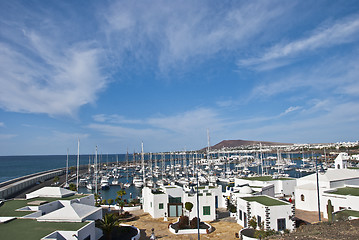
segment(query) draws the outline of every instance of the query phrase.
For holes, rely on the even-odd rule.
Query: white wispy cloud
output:
[[[286,43],[279,43],[268,49],[262,56],[255,58],[243,59],[238,61],[238,66],[252,66],[259,70],[264,70],[271,69],[291,63],[295,59],[292,59],[303,54],[307,55],[318,49],[326,48],[356,41],[359,39],[359,15],[355,15],[335,22],[330,25],[321,26],[314,30],[306,37]]]
[[[85,40],[75,37],[79,35],[78,30],[79,24],[66,16],[72,10],[68,8],[62,8],[63,15],[56,14],[45,8],[40,8],[36,11],[31,11],[16,2],[17,16],[9,14],[8,19],[3,18],[0,20],[3,31],[0,35],[2,39],[0,43],[0,108],[8,111],[32,113],[43,113],[51,115],[74,115],[81,106],[95,102],[98,95],[107,85],[108,78],[103,72],[104,56],[103,49],[93,40]],[[73,30],[73,35],[69,34],[69,29]],[[58,7],[65,7],[61,3]],[[26,21],[27,17],[33,21]]]
[[[142,140],[148,143],[153,143],[158,142],[163,143],[163,146],[170,147],[177,147],[184,148],[183,143],[186,142],[188,147],[194,146],[201,147],[205,145],[206,131],[207,128],[214,132],[218,132],[224,127],[225,122],[216,110],[207,108],[200,108],[168,116],[162,115],[163,116],[150,117],[140,120],[122,121],[123,117],[122,116],[110,115],[96,115],[93,119],[101,120],[96,123],[89,124],[87,127],[102,133],[102,134],[120,139],[133,140],[137,141]],[[117,121],[118,116],[121,121]]]
[[[289,4],[284,4],[273,6],[273,2],[252,1],[233,4],[232,8],[216,8],[208,2],[177,1],[157,1],[138,4],[125,1],[117,1],[104,13],[105,17],[104,28],[107,33],[108,40],[112,48],[120,52],[114,53],[120,58],[124,57],[123,51],[136,49],[131,54],[136,58],[146,59],[151,61],[155,60],[162,71],[166,71],[170,68],[180,68],[184,64],[201,61],[212,56],[216,53],[230,51],[248,45],[252,39],[265,31],[272,21],[276,20],[280,16],[285,13]],[[150,51],[147,46],[151,46]]]
[[[0,127],[4,127],[5,126],[4,122],[0,122]]]
[[[315,91],[315,96],[323,94],[327,95],[329,91],[332,95],[345,96],[356,96],[357,92],[354,90],[358,88],[357,77],[359,73],[358,55],[358,51],[354,51],[349,54],[337,55],[327,59],[323,60],[319,63],[309,66],[302,66],[296,67],[292,70],[288,71],[284,74],[278,74],[279,77],[273,76],[259,83],[253,88],[249,98],[252,99],[265,98],[285,93],[302,91],[302,95],[306,95],[306,92]]]
[[[6,140],[11,139],[17,137],[17,135],[15,134],[0,134],[0,140]]]

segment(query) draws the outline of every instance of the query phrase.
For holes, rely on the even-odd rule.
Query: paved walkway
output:
[[[137,220],[128,222],[125,224],[133,225],[141,230],[141,235],[140,240],[150,239],[149,238],[151,234],[151,229],[154,228],[157,239],[166,240],[181,239],[186,240],[197,239],[197,234],[183,235],[176,235],[172,233],[168,230],[168,224],[175,222],[178,218],[168,218],[168,222],[164,222],[162,218],[157,219],[153,219],[148,213],[144,213],[143,210],[139,210],[132,213],[139,217]],[[234,237],[236,232],[237,234],[242,227],[238,224],[231,218],[226,217],[215,221],[209,222],[215,230],[209,234],[201,234],[201,239],[212,239],[216,240],[231,239],[239,239]]]
[[[314,223],[319,221],[318,211],[306,211],[298,209],[296,209],[295,212],[295,216],[299,219],[303,220],[310,223]],[[323,218],[323,213],[321,213],[321,221],[329,221],[325,218]]]

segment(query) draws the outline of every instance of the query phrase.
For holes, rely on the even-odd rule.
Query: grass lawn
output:
[[[79,229],[89,223],[88,222],[74,223],[49,222],[38,222],[35,220],[16,219],[16,220],[11,221],[0,225],[0,231],[1,235],[0,238],[2,239],[23,240],[21,239],[34,240],[38,240],[47,235],[57,230],[63,230],[74,231]]]
[[[349,187],[345,187],[343,188],[339,188],[336,190],[332,192],[327,192],[331,194],[346,195],[359,196],[359,188]]]
[[[75,199],[81,197],[81,195],[74,195],[69,197],[63,198],[37,198],[26,200],[11,200],[7,201],[1,206],[0,207],[0,216],[9,217],[7,216],[20,217],[27,215],[31,213],[31,211],[14,211],[17,209],[27,206],[28,202],[37,201],[43,201],[52,202],[58,200],[68,200]]]
[[[253,197],[243,197],[241,198],[247,201],[252,202],[254,201],[257,202],[266,206],[272,206],[283,205],[287,205],[290,203],[285,203],[285,202],[270,198],[271,197],[263,196],[257,196]]]
[[[359,217],[359,211],[351,210],[344,210],[341,212],[348,214],[348,216]]]
[[[243,177],[242,179],[250,180],[255,181],[255,180],[260,181],[268,181],[283,180],[294,180],[291,178],[279,178],[273,179],[272,176],[261,176],[257,177]]]

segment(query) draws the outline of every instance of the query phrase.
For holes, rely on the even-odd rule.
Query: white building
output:
[[[249,197],[239,197],[237,200],[237,223],[244,227],[248,227],[248,221],[253,217],[255,217],[258,225],[264,223],[264,227],[266,230],[273,229],[277,231],[282,231],[286,229],[293,230],[295,226],[295,222],[291,219],[295,216],[295,210],[294,205],[289,203],[272,197],[266,196],[253,196]]]
[[[269,176],[263,176],[263,177],[241,178],[235,178],[235,186],[247,184],[253,188],[257,187],[255,188],[261,187],[262,189],[260,190],[262,195],[277,196],[290,196],[294,195],[294,191],[296,184],[296,179],[287,177],[285,178],[273,178]],[[271,192],[272,190],[268,191],[265,187],[270,185],[274,185],[273,193]]]
[[[333,212],[335,212],[347,209],[350,210],[359,211],[359,186],[344,186],[346,187],[337,188],[328,190],[323,192],[323,193],[320,200],[324,218],[328,218],[327,207],[328,209],[328,201],[330,200],[333,207]]]
[[[338,188],[343,187],[347,185],[354,185],[359,186],[359,172],[355,170],[346,169],[341,168],[339,169],[329,169],[324,173],[319,173],[318,176],[319,185],[319,189],[320,199],[323,194],[323,192],[334,188]],[[317,180],[316,175],[314,172],[313,174],[297,179],[297,185],[295,189],[295,205],[297,209],[309,211],[318,211],[317,200]],[[325,209],[321,209],[321,211],[325,211]]]
[[[190,188],[185,188],[175,185],[168,185],[155,190],[145,186],[142,190],[142,200],[144,212],[148,212],[153,218],[161,218],[166,216],[169,217],[177,217],[190,214],[190,218],[196,216],[197,210],[197,201],[196,188],[193,188],[192,193]],[[199,203],[199,216],[202,221],[212,221],[216,219],[216,208],[221,207],[225,207],[225,200],[222,195],[221,186],[207,186],[198,188],[199,194],[198,193]],[[190,201],[193,205],[192,213],[188,213],[185,209],[185,203]]]
[[[94,206],[95,200],[93,195],[75,195],[75,192],[65,189],[57,187],[45,187],[26,195],[27,200],[23,200],[24,202],[23,206],[15,211],[31,212],[15,221],[25,221],[21,219],[31,219],[38,222],[54,222],[65,223],[69,222],[74,223],[85,223],[80,229],[73,231],[57,230],[40,239],[82,240],[98,240],[102,235],[102,230],[95,227],[95,220],[102,218],[102,209]],[[48,199],[54,198],[53,202],[49,200],[43,201],[44,196]],[[40,200],[36,198],[41,197]]]

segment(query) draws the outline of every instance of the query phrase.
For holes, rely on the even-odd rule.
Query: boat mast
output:
[[[145,180],[145,174],[144,159],[144,153],[143,146],[143,142],[141,142],[141,161],[142,167],[143,179],[143,183]]]
[[[262,149],[261,142],[260,144],[260,152],[261,166],[261,176],[263,176],[263,162]]]
[[[95,181],[95,191],[96,195],[98,193],[97,190],[98,190],[97,185],[97,150],[98,152],[97,147],[96,145],[95,157],[94,164],[95,166],[94,167]]]
[[[68,154],[69,150],[67,147],[67,154],[66,169],[66,177],[65,186],[68,187]]]
[[[77,186],[76,184],[77,188],[77,192],[78,191],[79,185],[79,153],[80,141],[78,137],[78,146],[77,161]]]

